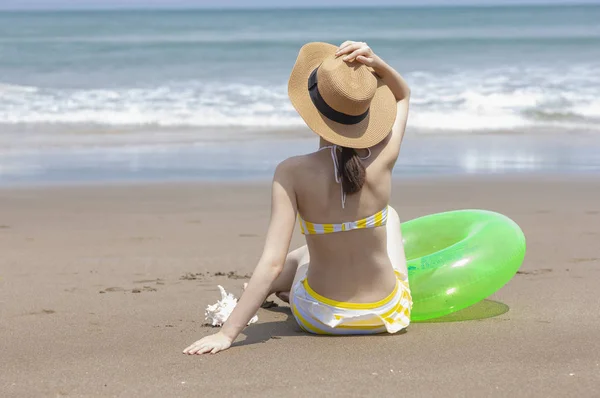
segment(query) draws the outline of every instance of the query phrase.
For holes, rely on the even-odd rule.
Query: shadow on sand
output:
[[[248,327],[241,333],[247,337],[242,341],[235,342],[232,347],[249,345],[257,343],[264,343],[272,339],[277,339],[286,336],[295,336],[317,338],[343,338],[348,339],[354,337],[359,337],[362,335],[348,336],[322,335],[310,334],[301,330],[291,313],[290,307],[285,306],[280,307],[265,308],[265,310],[288,315],[286,319],[282,321],[278,321],[255,324]],[[395,334],[384,333],[375,335],[371,337],[387,338],[407,333],[406,328]]]
[[[455,322],[478,320],[490,318],[504,314],[509,311],[509,306],[501,302],[485,299],[471,306],[453,313],[437,318],[419,321],[411,321],[414,323],[432,323]]]
[[[233,346],[243,346],[258,343],[264,343],[272,339],[276,339],[286,336],[301,336],[323,338],[348,338],[353,336],[334,336],[309,334],[301,330],[292,315],[289,306],[267,308],[265,310],[288,315],[284,321],[278,321],[255,324],[248,327],[242,332],[246,337],[243,341],[239,341],[233,344]],[[413,321],[413,323],[433,323],[456,322],[479,320],[495,317],[504,314],[509,311],[509,306],[500,302],[487,299],[457,312],[433,319],[421,321]],[[400,334],[406,333],[406,329],[394,335],[386,333],[375,335],[379,337],[391,337]]]

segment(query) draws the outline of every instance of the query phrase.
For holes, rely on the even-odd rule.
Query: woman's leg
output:
[[[281,273],[278,277],[272,284],[270,294],[276,293],[280,299],[287,302],[289,299],[289,294],[299,267],[309,262],[309,253],[306,245],[305,245],[289,253],[284,264],[284,267]]]
[[[408,280],[408,274],[404,249],[400,225],[400,219],[397,212],[390,205],[388,208],[388,216],[386,228],[387,234],[387,249],[390,260],[394,268],[403,274],[405,280]]]

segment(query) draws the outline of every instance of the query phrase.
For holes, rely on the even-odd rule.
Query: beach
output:
[[[308,394],[335,396],[377,396],[399,391],[409,396],[594,396],[600,381],[600,355],[597,281],[600,274],[600,253],[597,243],[600,236],[600,182],[596,177],[501,175],[406,179],[395,180],[392,204],[404,220],[451,209],[480,208],[501,212],[519,223],[527,237],[528,251],[519,273],[501,290],[480,304],[437,322],[412,324],[404,334],[372,337],[321,337],[304,334],[295,323],[286,304],[258,311],[259,322],[249,327],[230,350],[213,356],[186,356],[180,352],[192,342],[216,330],[204,324],[204,307],[219,299],[218,284],[237,295],[260,255],[269,215],[269,186],[268,182],[117,184],[7,188],[0,190],[0,297],[1,391],[11,397],[52,396],[304,396]],[[291,247],[302,245],[302,236],[296,231]]]
[[[0,397],[146,397],[379,396],[534,397],[597,396],[600,383],[599,310],[600,244],[600,5],[568,6],[436,7],[334,9],[27,11],[0,12]],[[528,251],[521,269],[501,290],[472,307],[429,322],[411,324],[406,332],[386,336],[326,337],[302,333],[286,304],[278,300],[258,312],[259,322],[247,328],[230,350],[212,356],[183,356],[183,348],[218,329],[205,325],[204,308],[220,299],[218,284],[239,297],[261,254],[270,213],[270,181],[277,164],[287,158],[316,151],[318,140],[289,103],[286,83],[300,47],[310,40],[339,44],[347,40],[363,40],[404,76],[411,89],[410,113],[400,155],[395,167],[392,202],[403,221],[434,213],[458,209],[486,209],[511,217],[524,230]],[[303,245],[303,237],[296,230],[290,250]]]

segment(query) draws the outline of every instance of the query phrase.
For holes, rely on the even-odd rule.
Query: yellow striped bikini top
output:
[[[386,225],[388,213],[388,206],[371,216],[355,221],[336,224],[331,223],[321,224],[313,223],[306,221],[299,215],[298,216],[302,234],[325,234],[344,231],[348,231],[356,229],[373,228]]]
[[[298,217],[302,234],[325,234],[337,232],[348,231],[356,229],[373,228],[386,225],[388,213],[388,205],[385,208],[371,216],[355,221],[336,224],[331,223],[319,224],[306,221],[298,214]],[[334,166],[334,170],[336,183],[340,184],[341,189],[342,207],[344,209],[345,205],[346,194],[343,190],[339,173],[336,153],[337,145],[321,147],[318,151],[325,149],[331,149],[331,154]],[[369,154],[363,160],[369,157],[371,153],[369,148]]]

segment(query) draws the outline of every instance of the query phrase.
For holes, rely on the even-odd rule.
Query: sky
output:
[[[0,10],[20,10],[57,9],[93,9],[136,8],[146,9],[151,8],[257,8],[272,7],[277,8],[284,7],[305,7],[318,6],[335,7],[340,6],[344,7],[353,6],[389,6],[440,5],[472,5],[521,4],[525,3],[530,4],[600,4],[600,0],[0,0]]]

